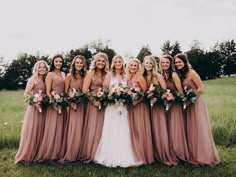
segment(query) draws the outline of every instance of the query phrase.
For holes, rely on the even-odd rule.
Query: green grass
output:
[[[213,169],[205,166],[194,166],[186,163],[182,163],[175,167],[168,167],[157,162],[153,164],[134,168],[122,169],[124,168],[109,168],[93,163],[89,164],[85,164],[81,162],[62,164],[55,162],[37,163],[15,164],[14,159],[15,154],[18,147],[21,128],[25,110],[27,105],[23,96],[23,91],[0,91],[0,177],[57,177],[70,177],[74,176],[89,177],[125,177],[140,177],[159,176],[163,177],[167,176],[176,177],[182,177],[186,176],[191,177],[228,177],[235,176],[236,172],[236,106],[236,77],[229,77],[231,78],[226,78],[204,81],[204,91],[203,95],[207,105],[210,117],[212,127],[212,131],[217,147],[222,163]]]
[[[233,177],[236,172],[236,148],[226,148],[218,145],[218,150],[222,160],[222,163],[214,168],[212,168],[205,166],[195,166],[185,163],[180,164],[174,167],[168,167],[160,163],[156,163],[149,165],[138,167],[126,168],[128,169],[120,168],[108,168],[94,163],[86,164],[79,162],[63,164],[60,164],[56,162],[38,163],[16,164],[14,162],[14,157],[17,149],[4,149],[0,150],[0,176],[7,177],[71,177],[75,176],[82,177],[165,177],[169,176],[174,177],[212,177]]]

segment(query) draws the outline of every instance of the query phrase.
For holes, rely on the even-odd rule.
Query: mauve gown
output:
[[[170,148],[171,156],[176,156],[178,160],[188,161],[189,157],[189,155],[185,130],[184,122],[184,118],[183,111],[181,103],[173,102],[167,113],[167,123],[169,139],[169,144]],[[169,81],[166,81],[167,88],[173,90],[173,91],[177,91],[177,90],[173,81]]]
[[[220,163],[219,155],[218,154],[214,141],[211,131],[210,122],[207,109],[205,103],[203,96],[199,95],[197,98],[196,102],[191,104],[187,106],[186,110],[187,132],[187,143],[188,143],[190,159],[189,158],[190,163],[204,165],[208,165],[212,167]],[[196,89],[196,85],[191,81],[184,79],[183,82],[183,86],[188,86],[186,87],[191,88]]]
[[[167,126],[167,119],[166,115],[165,108],[162,103],[160,103],[157,99],[157,103],[154,104],[151,111],[151,119],[152,133],[153,139],[154,155],[156,160],[159,161],[164,164],[169,166],[172,165],[176,165],[177,163],[177,161],[176,157],[171,155],[169,144],[169,140]]]
[[[96,152],[101,136],[103,127],[104,119],[104,107],[100,110],[89,101],[88,101],[86,114],[85,116],[85,120],[81,144],[81,148],[79,154],[79,159],[88,163],[89,162],[93,161]],[[94,76],[95,79],[91,84],[89,89],[92,96],[94,94],[98,91],[99,88],[103,88],[102,87],[103,80],[99,77]]]
[[[149,111],[148,106],[145,101],[143,101],[135,106],[131,105],[129,106],[128,111],[129,120],[130,132],[132,147],[136,162],[137,161],[145,164],[149,164],[154,162],[154,157],[153,150],[152,137],[150,121],[150,115]],[[130,87],[134,86],[141,89],[141,88],[138,82],[134,82],[128,81],[128,87]]]
[[[15,157],[16,163],[23,161],[25,162],[29,162],[33,161],[39,149],[39,147],[42,141],[44,125],[45,125],[45,113],[44,109],[42,113],[38,112],[40,111],[33,105],[28,105],[25,113],[24,120],[21,132],[21,136],[19,148],[17,153]],[[38,93],[39,90],[41,90],[43,95],[44,93],[45,95],[45,83],[41,80],[36,84],[34,85],[33,90],[33,94]]]
[[[79,159],[79,157],[78,157],[81,145],[82,134],[84,121],[85,111],[85,105],[86,103],[84,98],[83,97],[81,101],[77,107],[76,112],[73,108],[69,107],[67,116],[66,129],[64,132],[65,137],[64,135],[63,143],[65,147],[65,152],[63,152],[64,156],[62,157],[60,161],[61,163],[66,162],[75,161]],[[74,79],[73,78],[70,82],[70,88],[73,88],[77,90],[81,90],[82,88],[83,82],[83,78],[78,80]]]
[[[59,160],[61,157],[61,152],[62,142],[65,124],[66,118],[66,111],[63,107],[62,112],[60,115],[58,112],[53,106],[49,106],[46,113],[46,119],[44,133],[42,142],[39,151],[35,160],[41,162],[41,161],[54,160]],[[60,77],[56,77],[52,82],[52,91],[59,94],[64,92],[64,78]]]

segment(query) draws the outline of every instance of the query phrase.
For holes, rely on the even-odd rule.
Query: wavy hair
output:
[[[100,53],[98,53],[95,55],[93,60],[90,66],[90,71],[94,72],[93,73],[93,77],[95,75],[97,68],[96,63],[98,59],[99,58],[101,57],[105,59],[106,66],[105,64],[105,66],[102,70],[102,78],[103,80],[105,76],[109,70],[109,64],[108,57],[106,53],[98,52]]]
[[[112,62],[111,66],[110,71],[114,76],[115,74],[115,69],[116,71],[114,63],[117,58],[121,59],[123,63],[122,66],[122,70],[121,68],[122,71],[121,72],[122,78],[124,76],[125,72],[124,60],[122,56],[120,55],[115,55],[112,60]]]
[[[76,77],[76,72],[77,72],[75,67],[75,63],[77,59],[78,59],[82,60],[83,64],[83,67],[80,71],[81,76],[84,77],[87,71],[86,66],[87,68],[86,64],[86,60],[85,57],[81,55],[76,55],[78,56],[75,56],[71,64],[70,69],[71,69],[70,72],[75,79]]]
[[[54,60],[57,58],[61,58],[62,60],[62,66],[60,70],[62,70],[62,69],[64,66],[64,60],[62,55],[58,54],[54,56],[51,63],[50,68],[49,72],[50,70],[50,72],[55,70]]]
[[[137,73],[142,74],[142,70],[141,63],[137,58],[131,58],[131,59],[128,63],[126,69],[126,71],[128,79],[130,79],[131,75],[131,73],[129,71],[129,67],[131,63],[132,62],[136,62],[138,64],[138,68]]]
[[[45,62],[47,61],[41,60],[40,60],[36,62],[32,70],[32,77],[34,78],[38,78],[38,75],[39,73],[38,72],[39,66],[42,62],[45,66],[46,68],[46,72],[43,77],[44,80],[46,76],[49,71],[49,67],[47,63]]]
[[[181,53],[179,54],[177,54],[174,58],[174,63],[176,58],[177,58],[181,60],[184,64],[184,67],[183,68],[179,70],[175,67],[176,70],[179,75],[180,78],[182,79],[186,77],[187,72],[191,69],[192,69],[191,64],[189,62],[187,54]]]
[[[165,80],[172,80],[172,74],[175,70],[174,65],[174,61],[172,56],[167,54],[163,55],[160,57],[159,65],[160,71],[160,72]],[[168,59],[170,63],[170,67],[168,68],[167,73],[165,73],[167,72],[163,70],[162,67],[161,63],[163,58]]]

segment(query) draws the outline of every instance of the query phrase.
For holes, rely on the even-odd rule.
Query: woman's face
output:
[[[82,60],[79,58],[78,57],[75,61],[75,68],[78,72],[79,71],[83,68],[84,65],[83,60]]]
[[[165,58],[161,58],[161,68],[164,70],[168,70],[169,69],[171,64],[169,59]]]
[[[136,61],[132,61],[131,63],[130,61],[129,67],[129,71],[131,74],[135,74],[138,70],[139,66],[137,62]]]
[[[123,65],[123,60],[120,58],[116,58],[114,61],[114,68],[117,69],[122,69]]]
[[[181,59],[177,58],[175,58],[174,62],[175,60],[175,67],[179,70],[180,70],[184,67],[184,63]]]
[[[153,68],[153,64],[151,60],[150,59],[146,59],[144,64],[144,68],[148,71],[151,71]]]
[[[102,69],[106,66],[106,60],[102,57],[98,57],[96,61],[96,66],[97,68]]]
[[[38,67],[38,74],[41,75],[45,75],[47,71],[47,69],[44,63],[40,63]]]
[[[62,66],[62,58],[58,57],[54,59],[54,63],[55,69],[60,70]]]

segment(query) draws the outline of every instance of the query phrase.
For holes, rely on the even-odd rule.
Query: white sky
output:
[[[110,40],[110,45],[118,54],[125,55],[137,55],[142,46],[149,44],[153,54],[160,55],[160,47],[166,40],[170,40],[173,44],[178,39],[183,51],[188,50],[193,40],[197,40],[201,43],[201,47],[207,50],[214,45],[217,41],[221,42],[225,40],[236,39],[236,0],[0,0],[0,55],[6,60],[15,58],[20,52],[24,52],[34,54],[39,51],[42,54],[48,54],[51,56],[59,52],[66,52],[72,49],[78,48],[95,40],[102,39],[103,42]]]

